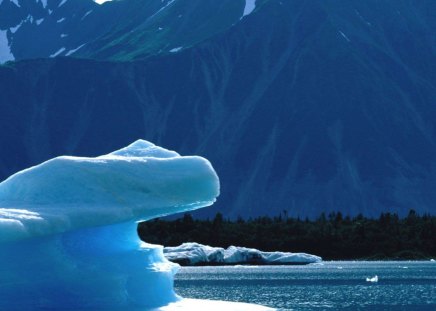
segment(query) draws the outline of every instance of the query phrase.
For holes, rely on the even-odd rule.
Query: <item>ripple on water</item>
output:
[[[182,268],[175,281],[176,291],[184,297],[226,300],[256,303],[276,308],[281,311],[298,310],[317,310],[332,309],[353,310],[357,308],[371,310],[436,310],[436,263],[429,262],[326,262],[314,265],[302,266],[220,267],[196,267]],[[378,275],[378,282],[366,282],[366,278],[371,278]]]

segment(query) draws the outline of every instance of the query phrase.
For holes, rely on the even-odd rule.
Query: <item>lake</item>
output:
[[[277,308],[281,311],[296,310],[430,310],[436,310],[436,262],[391,261],[377,262],[345,261],[333,261],[303,266],[263,266],[183,267],[176,276],[175,285],[177,293],[186,298],[195,298],[225,300],[255,303]],[[378,282],[369,282],[365,279],[378,275]]]

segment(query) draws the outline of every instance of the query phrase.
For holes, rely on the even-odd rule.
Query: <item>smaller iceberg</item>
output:
[[[182,245],[174,247],[164,247],[164,256],[169,260],[186,266],[205,265],[236,265],[243,264],[266,265],[300,265],[314,263],[318,263],[322,261],[321,257],[309,254],[303,253],[277,252],[263,252],[259,250],[250,248],[231,246],[226,249],[218,247],[213,247],[196,243],[183,243]]]
[[[366,281],[372,283],[377,283],[378,281],[378,277],[376,274],[375,276],[370,278],[366,278]]]

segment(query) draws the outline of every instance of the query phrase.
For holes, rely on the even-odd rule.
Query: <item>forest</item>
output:
[[[420,260],[436,258],[436,217],[426,214],[420,215],[411,209],[406,217],[400,218],[396,213],[383,213],[377,218],[367,218],[361,215],[353,217],[343,216],[339,211],[325,215],[324,213],[314,220],[288,217],[286,210],[276,217],[264,217],[252,218],[245,220],[240,217],[235,220],[226,219],[219,213],[212,219],[194,219],[191,214],[187,213],[181,218],[174,220],[157,219],[140,223],[138,227],[138,234],[143,241],[166,246],[176,246],[186,242],[196,242],[216,247],[241,246],[267,251],[303,252],[317,255],[326,260]]]

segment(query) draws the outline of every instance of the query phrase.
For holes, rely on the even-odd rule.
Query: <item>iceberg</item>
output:
[[[378,276],[376,274],[374,277],[366,278],[366,282],[375,283],[377,283],[379,280]]]
[[[165,247],[163,252],[166,258],[171,261],[184,265],[194,266],[195,265],[234,265],[245,264],[268,265],[298,265],[303,264],[318,263],[322,261],[321,257],[309,254],[303,253],[277,252],[264,252],[256,249],[241,247],[231,246],[226,249],[218,247],[213,247],[192,242],[183,244],[175,247]]]
[[[248,310],[271,310],[261,306],[222,302],[200,302],[179,297],[173,290],[173,278],[179,266],[168,261],[163,255],[163,247],[142,242],[137,235],[137,222],[175,213],[192,210],[213,204],[219,194],[219,179],[210,163],[206,159],[195,156],[182,156],[143,140],[138,140],[125,148],[96,158],[64,156],[55,158],[36,166],[17,173],[0,183],[0,310],[142,310],[195,310],[196,305],[206,306],[210,303],[211,309]]]

